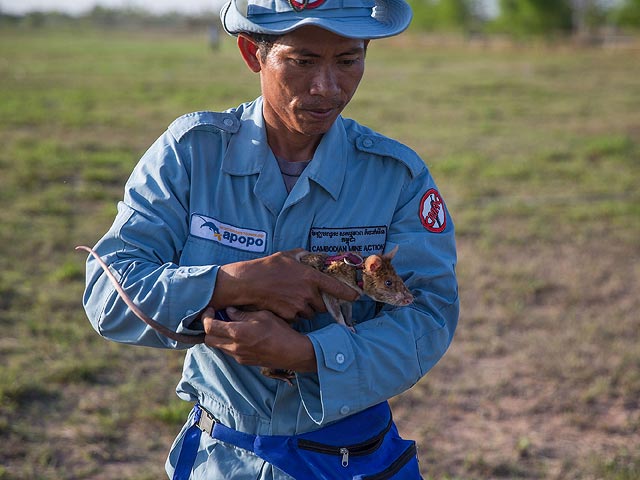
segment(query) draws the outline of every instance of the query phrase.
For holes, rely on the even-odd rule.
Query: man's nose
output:
[[[311,95],[317,95],[327,97],[334,96],[339,93],[339,85],[337,73],[333,67],[328,67],[324,66],[317,69],[312,79],[310,90]]]

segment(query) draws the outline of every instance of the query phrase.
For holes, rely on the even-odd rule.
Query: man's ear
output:
[[[239,33],[237,43],[242,56],[245,62],[252,72],[256,73],[260,72],[261,68],[260,61],[258,57],[258,47],[256,43],[251,38]]]

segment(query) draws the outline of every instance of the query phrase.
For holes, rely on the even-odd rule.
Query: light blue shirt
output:
[[[350,120],[339,117],[320,143],[311,162],[288,195],[276,160],[267,143],[262,114],[262,98],[223,113],[199,112],[179,117],[145,154],[128,180],[114,225],[95,247],[136,303],[155,320],[181,333],[203,333],[197,315],[206,307],[215,288],[218,267],[226,263],[249,260],[300,247],[312,251],[332,253],[354,249],[364,256],[400,247],[392,263],[416,298],[414,304],[404,307],[385,306],[378,312],[375,302],[364,296],[353,307],[356,334],[335,323],[327,313],[296,323],[295,328],[309,336],[317,358],[317,374],[297,374],[293,386],[261,375],[259,367],[242,366],[221,352],[201,344],[187,349],[182,378],[176,389],[182,399],[199,402],[226,426],[254,434],[293,434],[313,430],[399,394],[411,387],[436,364],[450,345],[457,323],[459,307],[455,272],[456,256],[453,222],[425,164],[413,150]],[[92,325],[103,337],[119,342],[163,348],[187,348],[157,333],[130,313],[94,260],[87,263],[87,285],[83,302]],[[193,478],[288,478],[253,455],[224,445],[203,436]],[[183,429],[171,452],[166,468],[171,474],[182,441]]]

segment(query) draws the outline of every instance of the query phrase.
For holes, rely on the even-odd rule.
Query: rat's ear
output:
[[[383,255],[383,257],[389,260],[392,260],[396,254],[399,248],[399,245],[396,245],[391,251]]]
[[[376,255],[372,255],[368,257],[367,257],[365,261],[365,270],[371,272],[376,272],[382,265],[382,260],[380,256]]]

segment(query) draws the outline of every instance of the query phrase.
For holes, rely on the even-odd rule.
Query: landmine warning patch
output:
[[[446,213],[443,200],[438,191],[434,189],[429,189],[424,195],[421,200],[419,210],[419,215],[422,225],[429,231],[435,233],[441,233],[446,227]]]
[[[264,253],[266,249],[267,237],[266,232],[243,228],[223,223],[213,218],[194,213],[191,217],[190,233],[194,236],[219,243],[234,248],[246,251],[258,253]]]
[[[306,9],[313,9],[318,7],[325,3],[325,0],[300,0],[302,1],[294,0],[289,0],[289,3],[295,12],[300,12]]]
[[[365,256],[382,253],[385,247],[387,231],[387,226],[365,226],[363,227],[321,228],[312,228],[310,232],[309,251],[315,253],[335,254],[343,252],[351,251],[359,253]]]

